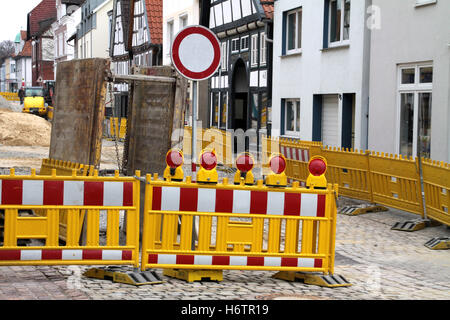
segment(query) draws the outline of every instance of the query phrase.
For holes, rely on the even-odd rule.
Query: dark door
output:
[[[248,126],[248,94],[246,93],[236,93],[235,95],[234,108],[234,129],[240,129],[247,130]]]

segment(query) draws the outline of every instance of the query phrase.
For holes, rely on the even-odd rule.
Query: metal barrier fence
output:
[[[65,265],[70,264],[99,265],[128,264],[139,267],[139,181],[132,177],[100,177],[96,176],[82,177],[39,176],[33,171],[30,176],[15,176],[13,168],[9,176],[0,176],[0,209],[3,213],[4,227],[3,242],[0,248],[0,265]],[[67,210],[67,236],[64,246],[59,243],[59,222],[61,210]],[[78,213],[82,210],[86,212],[86,244],[80,244],[79,226],[83,223]],[[101,214],[106,214],[107,219],[106,242],[101,244],[99,234]],[[38,239],[45,242],[44,244],[24,247],[17,244],[20,239]],[[126,239],[120,240],[120,213],[122,209],[126,219]],[[37,216],[31,213],[35,210],[45,210],[45,216]]]
[[[231,185],[226,178],[221,184],[213,185],[192,183],[189,176],[185,182],[170,182],[152,179],[148,174],[146,182],[141,266],[143,270],[151,268],[269,270],[286,271],[313,271],[333,274],[334,265],[335,235],[336,225],[336,209],[335,200],[337,189],[329,184],[327,190],[300,189],[297,182],[292,188],[271,188],[263,185],[261,180],[256,186]]]
[[[9,101],[20,101],[19,96],[18,98],[18,93],[4,92],[0,92],[0,96],[1,96],[5,99]]]
[[[125,139],[127,126],[127,119],[125,118],[121,118],[120,121],[120,125],[119,122],[119,118],[115,117],[111,117],[104,119],[104,130],[103,134],[105,138],[114,138],[116,137],[120,139]]]

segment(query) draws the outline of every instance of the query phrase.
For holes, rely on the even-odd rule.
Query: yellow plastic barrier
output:
[[[422,163],[423,179],[425,195],[426,209],[427,217],[447,225],[450,226],[450,214],[449,210],[450,206],[450,166],[448,163],[438,162],[426,159]]]
[[[19,96],[18,98],[18,93],[4,92],[0,92],[0,95],[4,98],[9,101],[20,101]]]
[[[119,121],[117,117],[112,117],[109,119],[110,129],[110,133],[112,137],[117,137],[120,139],[124,139],[126,134],[127,120],[126,118],[121,118],[120,124],[119,126]]]
[[[84,177],[37,176],[33,170],[30,176],[16,176],[12,168],[9,176],[0,176],[0,210],[4,210],[4,236],[3,243],[0,247],[0,265],[65,265],[69,264],[86,265],[119,265],[128,264],[139,267],[139,181],[131,177],[100,177],[96,176]],[[68,214],[67,227],[67,237],[65,245],[59,245],[59,224],[60,210],[67,210]],[[86,245],[80,245],[79,232],[80,223],[79,210],[86,210],[87,224]],[[101,212],[106,212],[107,221],[106,244],[100,244],[99,235]],[[120,244],[120,213],[123,209],[126,220],[126,239],[125,244]],[[25,247],[17,245],[19,239],[39,239],[45,241],[45,244]],[[46,210],[45,216],[23,216],[22,211]],[[141,174],[136,171],[136,177]]]
[[[292,188],[272,188],[264,186],[260,180],[255,186],[249,186],[229,184],[227,179],[216,185],[192,183],[189,176],[185,182],[171,182],[154,179],[147,174],[146,182],[141,265],[142,271],[149,268],[204,269],[218,270],[227,269],[320,272],[324,274],[333,273],[334,265],[336,218],[336,210],[335,199],[338,187],[329,185],[326,190],[316,190],[300,188],[297,182]]]
[[[90,166],[77,163],[72,163],[74,162],[52,159],[42,159],[41,169],[40,170],[39,175],[51,175],[54,168],[56,171],[56,175],[61,176],[71,176],[74,169],[76,171],[76,175],[81,176],[92,176],[94,173],[94,166]]]

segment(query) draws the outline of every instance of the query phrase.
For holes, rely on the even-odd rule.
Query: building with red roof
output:
[[[28,13],[27,20],[27,40],[31,40],[32,74],[32,85],[41,85],[46,81],[54,81],[54,71],[53,67],[54,61],[54,51],[53,33],[51,29],[51,25],[56,19],[56,0],[42,0],[32,11]]]

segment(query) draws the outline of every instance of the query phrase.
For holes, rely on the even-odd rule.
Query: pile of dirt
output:
[[[0,107],[0,144],[10,146],[50,146],[51,128],[51,124],[43,118],[34,115],[11,111]]]

